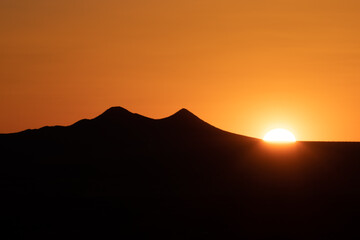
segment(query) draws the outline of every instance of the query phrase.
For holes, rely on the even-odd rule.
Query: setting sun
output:
[[[269,142],[295,142],[296,140],[295,136],[289,131],[285,129],[278,128],[270,131],[264,136],[263,140]]]

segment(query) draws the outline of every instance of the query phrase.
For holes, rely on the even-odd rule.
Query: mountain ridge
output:
[[[178,128],[183,131],[192,131],[191,129],[198,131],[213,132],[213,133],[233,135],[235,137],[251,140],[259,140],[259,139],[226,131],[218,128],[201,119],[186,108],[182,108],[171,115],[163,118],[150,118],[137,113],[134,113],[120,106],[114,106],[109,108],[99,115],[95,117],[82,119],[72,124],[63,126],[63,125],[46,126],[35,129],[27,129],[23,131],[11,133],[1,134],[0,135],[7,135],[30,134],[33,132],[54,131],[58,129],[83,129],[84,131],[88,128],[105,128],[111,130],[111,128],[117,129],[122,127],[125,128],[138,128],[145,131],[146,128],[155,128],[153,129],[166,128],[171,129]]]

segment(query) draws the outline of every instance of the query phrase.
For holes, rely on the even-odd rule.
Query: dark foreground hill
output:
[[[12,134],[0,134],[1,165],[0,174],[2,203],[1,208],[1,239],[28,239],[35,238],[58,239],[85,239],[91,237],[102,239],[148,239],[152,237],[174,239],[353,239],[360,236],[358,231],[360,211],[360,143],[322,142],[300,142],[282,145],[267,144],[260,140],[225,132],[206,123],[184,109],[167,118],[156,120],[132,113],[120,107],[114,107],[92,120],[82,120],[68,127],[49,127]]]

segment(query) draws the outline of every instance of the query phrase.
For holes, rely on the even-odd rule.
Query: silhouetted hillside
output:
[[[132,113],[120,107],[113,107],[94,119],[80,121],[70,126],[47,127],[11,134],[0,134],[1,166],[1,185],[3,196],[2,215],[5,239],[42,238],[53,239],[98,237],[103,239],[116,238],[132,239],[153,237],[171,239],[205,238],[220,239],[236,238],[241,239],[343,239],[347,233],[358,237],[357,220],[360,216],[359,202],[360,198],[360,143],[298,142],[294,144],[277,145],[265,143],[261,140],[225,132],[206,123],[184,108],[171,116],[163,119],[153,119]]]

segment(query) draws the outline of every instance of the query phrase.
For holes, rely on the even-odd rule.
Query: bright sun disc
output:
[[[263,140],[269,142],[296,142],[296,139],[294,135],[289,131],[285,129],[278,128],[270,131],[264,136]]]

